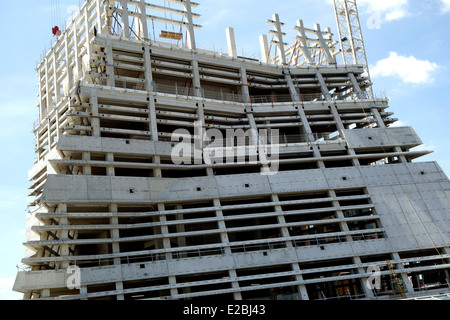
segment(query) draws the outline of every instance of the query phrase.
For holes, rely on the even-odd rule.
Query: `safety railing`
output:
[[[293,102],[292,95],[288,94],[260,95],[251,95],[249,101],[246,100],[243,94],[225,92],[222,90],[217,91],[205,90],[201,88],[199,90],[202,98],[209,99],[240,103],[261,104],[269,104]],[[181,86],[176,83],[173,85],[168,85],[153,83],[153,90],[158,93],[171,94],[178,96],[191,97],[196,96],[193,87]],[[299,94],[297,100],[303,102],[323,101],[324,99],[323,94],[317,93],[319,94]]]
[[[71,261],[71,265],[76,265],[83,268],[92,267],[108,266],[117,263],[118,258],[121,264],[131,264],[155,262],[159,261],[190,258],[200,258],[215,255],[224,255],[228,252],[235,253],[266,252],[273,250],[291,247],[296,248],[311,246],[317,246],[321,247],[328,244],[345,243],[351,241],[369,241],[386,238],[385,232],[358,233],[332,235],[322,234],[318,234],[307,239],[296,239],[297,237],[290,239],[285,239],[275,240],[277,239],[257,240],[253,243],[233,245],[233,244],[226,246],[217,244],[217,247],[202,247],[194,249],[187,249],[180,248],[175,252],[175,248],[170,250],[160,249],[151,252],[147,251],[142,254],[137,253],[129,254],[124,253],[119,254],[115,257],[100,257],[96,259],[83,259],[77,260],[76,258]],[[41,264],[44,265],[53,264],[50,258],[48,262]],[[54,264],[57,265],[61,262],[55,260]]]
[[[219,148],[248,147],[256,147],[261,144],[275,145],[301,143],[331,143],[343,141],[339,133],[340,132],[325,132],[306,134],[287,135],[281,132],[277,135],[272,132],[267,134],[264,139],[258,142],[255,138],[250,137],[250,135],[241,137],[232,137],[232,139],[219,139],[215,137],[211,140],[205,139],[203,142],[203,147],[211,149]],[[263,133],[259,132],[260,136]]]

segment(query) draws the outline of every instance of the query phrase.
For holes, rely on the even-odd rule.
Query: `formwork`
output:
[[[411,127],[396,127],[386,99],[367,95],[371,83],[362,65],[341,65],[336,62],[339,51],[330,29],[306,28],[300,19],[296,27],[299,41],[282,51],[283,33],[278,15],[267,22],[274,27],[272,45],[261,36],[262,59],[237,56],[233,29],[227,29],[229,52],[225,54],[195,47],[196,5],[188,0],[169,0],[172,6],[152,4],[142,1],[114,1],[88,0],[37,67],[40,118],[34,126],[36,159],[29,174],[31,203],[27,219],[26,255],[22,261],[24,269],[17,274],[14,290],[23,293],[25,299],[191,299],[214,296],[238,300],[393,299],[449,292],[450,244],[450,182],[437,163],[414,161],[430,152],[414,149],[423,143]],[[183,161],[174,161],[174,151],[183,139],[192,154],[184,155]],[[164,30],[155,35],[154,23],[176,25],[176,31]],[[224,136],[223,140],[198,140],[206,132]],[[250,149],[252,137],[266,148]],[[380,283],[374,288],[369,286],[375,274]],[[214,161],[206,161],[202,154],[207,151]],[[271,46],[280,48],[272,58]],[[389,263],[400,281],[395,281]]]

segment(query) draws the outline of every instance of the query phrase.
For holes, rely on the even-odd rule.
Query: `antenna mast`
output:
[[[335,15],[339,33],[339,38],[343,54],[344,64],[348,65],[355,64],[359,64],[364,66],[366,71],[369,83],[367,91],[372,100],[374,97],[367,58],[364,43],[356,0],[334,0]]]

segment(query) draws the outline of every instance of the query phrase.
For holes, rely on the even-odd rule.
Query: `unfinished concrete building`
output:
[[[423,143],[411,127],[391,127],[396,120],[388,110],[388,101],[370,95],[371,82],[363,64],[340,63],[340,38],[318,24],[308,29],[300,19],[294,28],[298,33],[295,44],[285,44],[285,26],[276,14],[268,21],[269,35],[261,35],[261,60],[237,56],[233,28],[226,29],[228,52],[224,54],[195,47],[196,4],[189,0],[149,1],[88,0],[37,67],[40,119],[35,126],[36,160],[29,174],[31,203],[27,219],[26,255],[22,261],[24,269],[18,272],[13,290],[23,293],[25,299],[189,299],[213,297],[239,300],[266,299],[394,299],[449,292],[450,248],[450,182],[437,163],[414,161],[430,152],[413,149]],[[173,150],[177,143],[173,133],[180,128],[194,135],[195,123],[201,123],[201,130],[214,129],[226,136],[227,130],[278,130],[277,172],[262,174],[269,164],[258,152],[256,161],[249,161],[249,148],[241,160],[173,163]],[[371,288],[367,285],[377,267],[379,286]],[[223,146],[233,153],[241,146],[232,144]]]

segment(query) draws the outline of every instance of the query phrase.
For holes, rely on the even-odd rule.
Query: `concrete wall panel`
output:
[[[270,187],[269,181],[267,176],[261,175],[257,173],[255,174],[246,174],[230,176],[216,176],[215,180],[216,180],[219,193],[220,196],[236,196],[244,194],[270,194],[272,191]]]
[[[275,193],[305,191],[323,190],[328,188],[328,184],[322,171],[320,170],[306,170],[304,171],[298,171],[280,172],[275,175],[268,176],[272,191]]]

